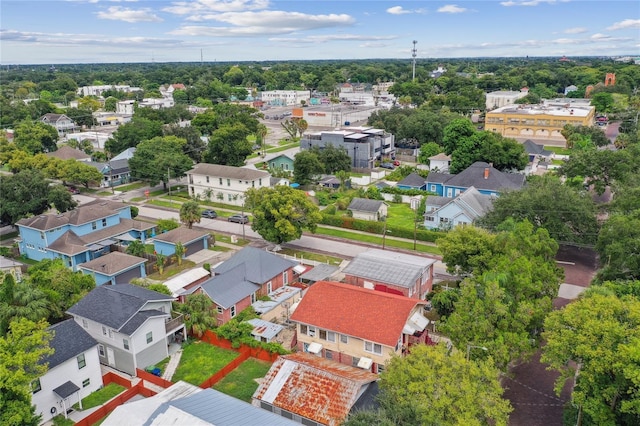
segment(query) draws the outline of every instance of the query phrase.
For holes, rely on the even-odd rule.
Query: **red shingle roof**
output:
[[[291,317],[291,320],[393,347],[395,346],[412,311],[421,301],[403,296],[390,294],[362,288],[347,284],[324,281],[319,281],[310,287]]]

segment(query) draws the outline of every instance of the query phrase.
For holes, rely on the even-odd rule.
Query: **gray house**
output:
[[[98,342],[98,350],[100,362],[121,371],[134,375],[136,368],[143,369],[160,361],[169,355],[168,348],[169,344],[175,341],[180,341],[185,334],[185,328],[182,316],[172,317],[171,304],[174,298],[139,286],[127,284],[101,286],[96,288],[68,310],[78,324]]]
[[[353,198],[347,209],[351,211],[353,218],[374,221],[378,221],[387,216],[387,210],[388,206],[384,201],[361,198]]]

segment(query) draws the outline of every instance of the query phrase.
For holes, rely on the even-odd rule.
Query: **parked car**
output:
[[[73,194],[80,194],[80,190],[77,187],[73,186],[67,186],[68,191]]]
[[[386,163],[381,163],[380,166],[382,168],[389,169],[393,170],[394,169],[394,165],[392,163],[384,162]]]
[[[249,219],[248,216],[240,214],[235,214],[229,217],[228,216],[228,221],[231,222],[233,222],[243,224],[249,223]]]
[[[218,215],[216,211],[207,209],[209,210],[203,210],[201,216],[205,218],[207,218],[214,219],[218,217]]]
[[[395,160],[394,162],[393,160],[393,165],[397,167],[397,166],[401,166],[399,165],[401,164],[399,160]]]

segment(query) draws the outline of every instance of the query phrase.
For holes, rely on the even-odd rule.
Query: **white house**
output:
[[[168,356],[168,345],[174,341],[180,342],[185,335],[185,328],[182,315],[172,318],[171,303],[175,298],[139,286],[128,284],[98,286],[68,310],[78,324],[98,342],[98,354],[101,363],[135,376],[136,368],[143,369],[160,361]]]
[[[444,173],[448,173],[451,161],[451,156],[444,153],[440,153],[434,156],[429,157],[429,170]]]
[[[44,375],[32,382],[32,401],[36,408],[36,413],[42,416],[41,421],[45,422],[59,414],[66,414],[67,410],[74,404],[79,402],[85,397],[103,386],[98,350],[98,342],[71,318],[47,328],[54,335],[49,346],[55,350],[53,354],[43,359],[40,363],[48,363],[48,371]]]
[[[491,92],[486,94],[486,98],[485,105],[487,110],[491,110],[509,105],[514,104],[516,100],[524,97],[528,94],[528,90],[523,88],[519,91],[497,91]]]
[[[271,177],[268,172],[247,167],[237,167],[204,163],[198,163],[194,168],[187,172],[189,193],[193,197],[197,197],[239,206],[243,205],[245,191],[251,188],[262,188],[271,186]]]
[[[472,224],[491,210],[495,196],[480,193],[475,187],[471,186],[454,198],[450,198],[437,196],[427,196],[426,209],[424,226],[428,229],[449,229],[461,224]]]
[[[287,90],[274,90],[272,91],[268,91],[260,92],[260,99],[265,103],[270,105],[285,106],[300,106],[302,100],[309,102],[311,96],[311,92],[307,90],[303,91]]]

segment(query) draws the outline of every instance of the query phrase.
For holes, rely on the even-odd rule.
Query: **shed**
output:
[[[353,218],[374,221],[378,221],[387,216],[387,209],[388,205],[384,202],[380,200],[374,200],[362,198],[354,198],[347,208],[352,211]]]
[[[254,338],[258,341],[265,342],[272,342],[284,328],[283,326],[271,322],[256,318],[246,321],[255,327],[251,333]]]

